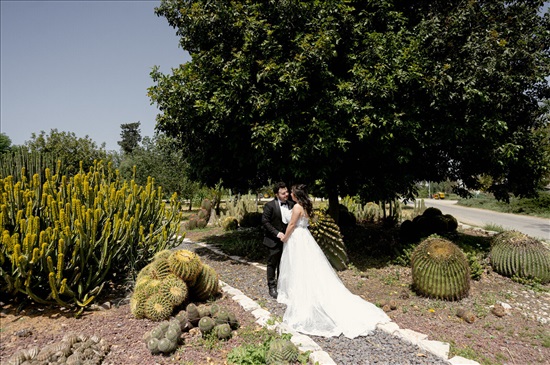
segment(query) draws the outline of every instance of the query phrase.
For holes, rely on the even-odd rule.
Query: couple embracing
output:
[[[262,221],[265,234],[263,243],[268,248],[267,279],[270,296],[287,306],[282,322],[297,332],[319,336],[329,337],[343,335],[349,338],[370,334],[379,323],[386,323],[391,320],[381,309],[353,294],[345,287],[311,234],[308,229],[309,220],[314,215],[312,202],[307,193],[305,185],[293,185],[290,192],[292,200],[289,199],[289,191],[284,183],[277,183],[274,188],[275,198],[264,206]]]

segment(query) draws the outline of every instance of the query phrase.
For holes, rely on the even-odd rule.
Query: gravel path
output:
[[[329,354],[338,365],[346,365],[397,364],[401,365],[418,364],[448,364],[450,363],[432,354],[422,350],[417,346],[403,341],[380,330],[376,330],[372,335],[353,339],[349,339],[343,336],[327,338],[314,336],[309,336]],[[240,290],[246,295],[270,312],[273,316],[282,318],[286,307],[278,303],[268,295],[265,271],[252,265],[233,260],[228,257],[217,254],[194,243],[185,242],[177,249],[186,249],[195,252],[201,256],[201,260],[215,269],[220,274],[220,279],[231,286]]]

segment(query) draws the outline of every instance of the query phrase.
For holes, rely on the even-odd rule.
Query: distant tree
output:
[[[192,200],[200,188],[200,184],[189,179],[188,174],[188,165],[180,149],[174,146],[173,140],[162,135],[158,135],[152,138],[144,136],[142,145],[135,148],[132,153],[123,155],[119,166],[122,176],[129,179],[134,179],[140,184],[145,184],[149,176],[154,178],[157,185],[162,186],[166,198],[175,192],[182,198]]]
[[[4,133],[0,133],[0,153],[4,153],[9,151],[11,146],[11,139]]]
[[[133,123],[121,124],[121,140],[117,142],[122,149],[124,153],[131,153],[139,146],[139,142],[142,142],[141,132],[139,128],[141,122],[137,121],[139,122]]]
[[[221,178],[228,187],[243,190],[262,186],[268,178],[311,183],[320,182],[333,214],[337,210],[338,196],[359,194],[385,200],[414,194],[416,181],[461,181],[460,193],[479,186],[478,176],[485,173],[493,178],[491,189],[500,199],[507,199],[509,193],[528,195],[534,192],[548,168],[543,157],[543,138],[539,132],[544,124],[540,102],[550,94],[547,77],[550,69],[550,16],[538,14],[545,1],[526,0],[434,1],[342,1],[213,2],[205,0],[162,0],[155,14],[165,17],[180,37],[180,44],[193,58],[166,76],[156,68],[150,73],[155,84],[148,93],[161,111],[157,118],[157,129],[176,139],[187,156],[192,177],[212,186]]]
[[[105,143],[102,143],[100,147],[87,135],[83,138],[77,137],[74,132],[60,132],[56,129],[52,129],[48,135],[44,130],[38,134],[32,133],[30,140],[25,142],[24,146],[31,152],[35,152],[50,153],[54,158],[62,161],[66,173],[70,175],[78,172],[80,168],[80,162],[82,162],[83,169],[87,172],[89,168],[93,165],[94,160],[107,160],[107,154],[105,148]]]

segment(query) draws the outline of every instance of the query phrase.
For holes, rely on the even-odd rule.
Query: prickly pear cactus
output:
[[[525,279],[537,279],[544,284],[550,282],[550,250],[541,242],[522,233],[515,231],[507,231],[494,236],[492,242],[490,255],[491,265],[496,272],[502,275],[510,277],[517,277]]]
[[[343,240],[342,235],[337,224],[329,215],[322,211],[316,211],[316,217],[310,221],[309,230],[333,267],[337,270],[343,270],[347,268],[348,258]]]
[[[452,242],[437,236],[431,236],[419,244],[412,253],[411,259],[413,283],[414,289],[420,294],[428,297],[449,300],[458,300],[468,295],[470,284],[470,271],[468,262],[463,252]]]

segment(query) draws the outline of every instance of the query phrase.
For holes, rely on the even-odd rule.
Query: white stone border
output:
[[[256,322],[262,326],[278,331],[280,333],[288,333],[292,335],[291,341],[299,348],[301,352],[311,351],[309,359],[313,364],[317,363],[320,365],[336,365],[333,359],[314,341],[308,336],[297,332],[280,322],[273,325],[268,324],[272,316],[270,312],[260,307],[260,305],[247,296],[241,291],[220,280],[221,289],[230,296],[243,307],[243,309],[249,312],[256,318]],[[427,335],[408,329],[400,329],[396,323],[392,321],[391,322],[377,325],[377,328],[410,344],[416,345],[423,350],[430,353],[443,360],[447,361],[453,365],[480,365],[478,362],[458,356],[449,359],[450,344],[444,342],[429,340]],[[186,238],[183,240],[187,243],[192,243],[239,262],[250,264],[265,271],[266,267],[261,264],[249,262],[238,256],[229,256],[221,251],[202,242],[194,242]]]

